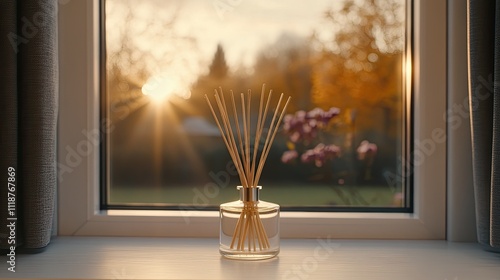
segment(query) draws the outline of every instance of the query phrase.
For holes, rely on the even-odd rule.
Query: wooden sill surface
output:
[[[281,240],[281,251],[278,258],[264,261],[235,261],[221,258],[218,251],[218,239],[105,237],[59,237],[54,239],[45,252],[35,255],[18,255],[16,261],[16,273],[7,271],[8,265],[3,261],[0,278],[31,278],[126,279],[270,279],[311,279],[315,280],[328,279],[413,279],[460,280],[471,279],[475,280],[500,279],[500,254],[483,251],[478,244],[468,243],[451,243],[444,241],[337,240],[317,239],[289,239]]]

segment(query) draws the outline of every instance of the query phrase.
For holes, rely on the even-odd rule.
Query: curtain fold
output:
[[[2,98],[0,105],[0,127],[1,131],[0,160],[1,195],[0,224],[15,225],[15,232],[4,225],[0,228],[0,249],[10,249],[14,233],[17,252],[34,252],[47,246],[50,241],[54,211],[57,181],[56,170],[57,109],[58,95],[57,26],[57,0],[1,0],[0,5],[0,87]],[[15,210],[6,203],[9,197],[15,197]],[[14,179],[10,179],[15,177],[14,188],[8,189],[6,184]],[[14,171],[9,174],[9,168]]]
[[[469,95],[471,118],[471,127],[473,151],[473,167],[478,241],[488,249],[500,252],[500,94],[499,90],[500,76],[500,0],[468,0],[468,38],[469,60]]]

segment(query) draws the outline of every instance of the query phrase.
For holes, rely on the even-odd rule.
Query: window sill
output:
[[[414,214],[408,213],[387,213],[303,212],[280,212],[280,234],[282,238],[305,238],[330,237],[336,239],[411,239],[415,240],[430,239],[437,239],[444,240],[444,236],[434,229],[431,223]],[[60,236],[77,236],[166,237],[206,238],[217,238],[219,233],[219,211],[192,211],[128,210],[97,210],[88,215],[87,219],[77,226],[75,231],[66,230],[58,232]]]
[[[444,241],[408,241],[300,239],[286,239],[281,241],[281,252],[278,258],[265,261],[232,261],[221,258],[218,252],[218,239],[102,237],[57,237],[43,254],[17,256],[15,274],[7,271],[5,264],[0,272],[0,277],[31,278],[129,279],[333,279],[422,279],[446,279],[450,280],[479,279],[498,279],[500,270],[498,255],[483,251],[477,243],[452,243]]]

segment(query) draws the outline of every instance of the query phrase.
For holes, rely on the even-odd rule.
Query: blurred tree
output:
[[[277,94],[284,93],[292,97],[292,102],[288,108],[288,112],[294,112],[298,110],[307,110],[312,108],[311,99],[311,77],[312,67],[311,63],[312,51],[309,43],[306,39],[290,33],[282,33],[274,43],[263,47],[257,56],[253,71],[252,80],[253,88],[258,88],[265,82],[268,89],[272,89]]]
[[[210,97],[214,90],[220,87],[226,90],[232,89],[236,91],[238,90],[230,86],[234,83],[234,77],[230,74],[229,67],[226,62],[224,49],[221,44],[218,44],[211,63],[208,67],[208,73],[200,75],[191,88],[191,98],[189,99],[189,103],[192,109],[191,112],[194,115],[204,116],[207,120],[212,121],[211,114],[204,97],[207,93]]]
[[[152,7],[143,6],[148,9],[146,13],[140,13],[135,7],[135,1],[129,0],[106,0],[106,61],[107,100],[109,108],[109,118],[114,122],[123,120],[133,112],[150,101],[142,93],[142,87],[150,77],[164,65],[171,65],[175,60],[179,60],[180,55],[172,48],[158,48],[157,45],[167,45],[185,49],[193,48],[195,42],[193,38],[179,35],[175,28],[180,7],[174,7],[169,14],[160,13]],[[156,42],[153,44],[144,44],[144,42]]]
[[[205,116],[212,121],[209,109],[204,98],[205,94],[212,94],[214,89],[221,88],[227,92],[231,90],[235,93],[247,92],[250,88],[254,94],[252,109],[257,111],[259,99],[257,97],[261,90],[262,84],[266,84],[266,92],[272,89],[276,97],[282,93],[292,96],[292,101],[288,108],[288,112],[294,112],[300,109],[310,109],[314,106],[311,101],[311,94],[312,52],[310,42],[305,38],[286,32],[278,36],[275,42],[263,46],[257,54],[253,68],[242,68],[230,71],[226,61],[223,47],[219,44],[208,67],[208,73],[199,76],[196,82],[191,88],[192,94],[189,101],[197,115]]]
[[[218,45],[211,64],[209,67],[209,72],[208,76],[213,79],[222,79],[228,76],[228,66],[226,62],[223,48],[219,43]]]
[[[154,5],[140,5],[142,9],[137,9],[137,1],[127,0],[106,0],[106,87],[106,104],[108,115],[106,121],[112,120],[113,130],[108,132],[109,146],[108,150],[110,167],[110,180],[112,188],[127,185],[153,186],[159,187],[166,176],[173,182],[180,177],[182,166],[178,165],[181,145],[175,144],[183,141],[175,137],[175,129],[158,129],[161,125],[173,127],[173,125],[163,112],[151,110],[152,106],[147,106],[151,100],[142,93],[142,86],[151,78],[161,74],[163,65],[171,65],[182,63],[185,54],[177,50],[188,50],[194,47],[195,42],[193,38],[185,36],[181,36],[175,27],[178,13],[180,8],[173,5],[167,12],[156,10]],[[165,143],[169,143],[177,148],[169,150]],[[140,127],[142,133],[136,133]],[[169,168],[162,169],[163,165]]]
[[[107,37],[107,70],[106,74],[107,88],[107,101],[109,105],[109,118],[114,122],[125,119],[133,110],[137,109],[139,104],[144,104],[146,100],[141,91],[142,84],[146,81],[148,73],[144,64],[146,53],[142,53],[138,51],[133,40],[133,35],[128,31],[135,18],[129,2],[125,2],[123,8],[127,11],[123,20],[124,29],[113,30],[118,34],[114,42]],[[108,9],[107,17],[113,19],[113,14],[110,14],[114,3],[113,1],[107,1]],[[111,29],[111,25],[107,28]]]
[[[402,94],[403,87],[402,80],[402,61],[404,46],[404,1],[400,0],[346,0],[339,9],[331,9],[325,12],[324,17],[331,30],[330,34],[318,33],[314,34],[314,43],[320,51],[315,60],[312,77],[313,89],[313,100],[316,105],[325,109],[334,106],[339,107],[343,113],[345,127],[348,131],[353,129],[354,125],[358,131],[364,130],[379,131],[382,137],[399,136],[401,126]]]

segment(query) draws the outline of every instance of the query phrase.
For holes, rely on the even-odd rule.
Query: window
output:
[[[101,210],[99,202],[99,159],[98,150],[93,144],[101,126],[99,116],[99,72],[104,70],[99,68],[99,6],[97,1],[71,1],[60,8],[61,107],[60,112],[59,185],[59,233],[63,235],[125,235],[170,236],[217,236],[217,211],[161,211]],[[432,154],[425,155],[424,162],[416,165],[414,170],[415,198],[414,214],[400,213],[368,213],[284,212],[281,219],[283,237],[313,237],[324,236],[358,238],[443,238],[445,226],[445,145],[436,145]],[[446,51],[445,37],[446,27],[446,5],[438,1],[420,1],[413,3],[415,23],[412,29],[415,38],[413,67],[414,75],[414,114],[415,118],[414,141],[432,139],[432,131],[446,127],[439,114],[445,111]],[[83,146],[90,143],[87,153],[78,153],[78,147]]]
[[[405,58],[410,57],[409,38],[404,30],[410,23],[410,17],[406,16],[407,0],[376,1],[355,1],[321,0],[312,7],[304,1],[279,1],[271,4],[266,1],[234,2],[200,0],[163,2],[151,0],[134,1],[106,0],[102,11],[105,24],[103,63],[106,69],[102,120],[108,120],[111,131],[105,133],[107,144],[101,156],[104,162],[103,209],[145,208],[158,209],[216,209],[220,203],[233,200],[238,196],[235,186],[239,183],[229,156],[204,98],[218,88],[238,94],[252,88],[254,93],[253,112],[255,123],[261,85],[265,83],[268,90],[293,96],[282,129],[277,136],[266,163],[261,182],[264,187],[263,198],[280,204],[284,210],[327,211],[411,211],[410,186],[408,177],[402,175],[409,148],[405,138],[410,129],[404,120],[411,117],[405,105],[410,93],[406,88]]]

